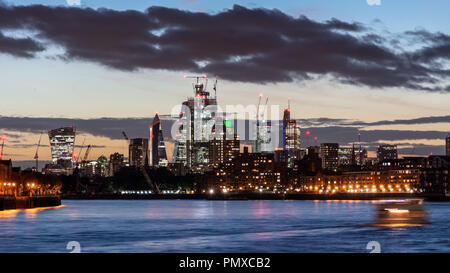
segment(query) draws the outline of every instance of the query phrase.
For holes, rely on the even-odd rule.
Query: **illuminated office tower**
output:
[[[75,139],[76,129],[71,126],[67,127],[55,129],[48,132],[49,139],[50,143],[52,160],[52,165],[54,166],[58,165],[62,169],[73,169],[73,155]]]
[[[232,122],[228,120],[223,120],[223,130],[218,132],[216,131],[214,126],[213,130],[214,130],[212,138],[209,142],[209,163],[210,167],[215,168],[220,164],[228,162],[234,159],[239,154],[240,150],[240,141],[238,136],[235,132],[234,134],[231,127]]]
[[[300,159],[301,144],[300,133],[300,128],[297,124],[296,119],[291,119],[290,114],[290,108],[284,109],[283,120],[283,150],[287,157],[287,163],[288,167],[292,167],[294,161]]]
[[[150,158],[151,165],[157,167],[161,166],[163,167],[167,167],[168,163],[165,144],[161,125],[161,121],[159,118],[158,114],[156,114],[150,127],[150,145],[151,153],[150,151],[151,160]]]

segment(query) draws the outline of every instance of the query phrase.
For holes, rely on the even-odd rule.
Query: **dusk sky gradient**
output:
[[[443,138],[450,130],[450,38],[449,1],[439,0],[431,2],[423,1],[381,0],[381,6],[369,6],[365,0],[316,1],[254,1],[196,0],[162,1],[81,0],[81,6],[69,6],[66,1],[0,1],[0,93],[0,134],[7,134],[11,141],[5,149],[6,156],[18,161],[31,160],[40,131],[74,124],[84,136],[76,138],[79,144],[85,136],[88,142],[98,146],[93,152],[93,157],[118,151],[123,153],[125,143],[120,138],[120,126],[148,124],[156,112],[167,114],[192,93],[191,81],[182,77],[186,74],[219,74],[218,95],[220,105],[235,104],[256,104],[259,92],[269,96],[269,104],[285,107],[289,97],[293,116],[299,119],[304,129],[316,130],[319,140],[332,141],[336,126],[344,131],[335,135],[335,141],[345,145],[355,141],[352,137],[358,129],[367,131],[364,142],[372,153],[379,143],[399,143],[403,155],[443,154]],[[132,137],[146,136],[148,129],[127,127]],[[48,139],[44,139],[41,159],[50,159]],[[101,123],[103,117],[116,118],[117,124]],[[42,124],[42,129],[32,125],[36,119]],[[131,124],[127,117],[140,121]],[[91,129],[104,127],[104,131]],[[32,121],[21,118],[37,118]]]

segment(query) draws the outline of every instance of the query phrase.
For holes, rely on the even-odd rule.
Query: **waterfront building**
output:
[[[377,158],[379,162],[387,161],[392,160],[398,159],[397,145],[381,145],[378,147],[377,154]]]
[[[12,161],[10,160],[0,160],[0,181],[4,181],[10,179],[12,174]]]
[[[300,176],[299,185],[296,187],[298,191],[329,194],[336,193],[410,193],[414,191],[417,191],[420,185],[420,177],[421,173],[419,169],[386,169],[382,170],[346,172],[334,175],[324,174],[319,174],[312,176]]]
[[[148,143],[148,139],[144,138],[133,138],[135,139],[130,139],[129,146],[129,162],[130,166],[141,167],[147,166],[148,165],[149,155]]]
[[[166,149],[162,130],[161,121],[159,118],[158,114],[156,114],[150,127],[150,162],[152,166],[157,167],[161,166],[166,167],[168,166],[168,162],[166,153]]]
[[[274,157],[274,153],[249,153],[248,147],[244,147],[244,152],[237,155],[237,157],[230,161],[219,165],[219,167],[209,172],[202,176],[202,181],[197,185],[197,189],[205,192],[209,190],[220,191],[225,193],[231,191],[275,191],[281,189],[283,172],[282,174],[283,167],[275,163]]]
[[[338,155],[339,148],[339,144],[337,143],[322,143],[320,147],[320,156],[322,160],[322,168],[326,170],[333,171],[337,171],[339,163],[339,153]]]
[[[450,156],[430,156],[424,160],[424,167],[421,174],[421,189],[425,192],[430,193],[443,194],[448,195],[450,192]]]

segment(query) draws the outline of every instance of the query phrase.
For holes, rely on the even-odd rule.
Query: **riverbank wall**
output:
[[[61,205],[61,196],[35,196],[31,197],[25,196],[0,196],[0,211],[4,210],[19,209],[35,208],[42,207],[52,207]]]

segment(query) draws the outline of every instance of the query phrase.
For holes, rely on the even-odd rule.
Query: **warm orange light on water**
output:
[[[59,205],[61,206],[49,207],[27,208],[28,209],[16,209],[6,210],[0,211],[0,218],[12,218],[16,217],[19,212],[24,212],[27,217],[30,216],[34,216],[40,211],[54,209],[59,209],[66,206],[67,205]]]

